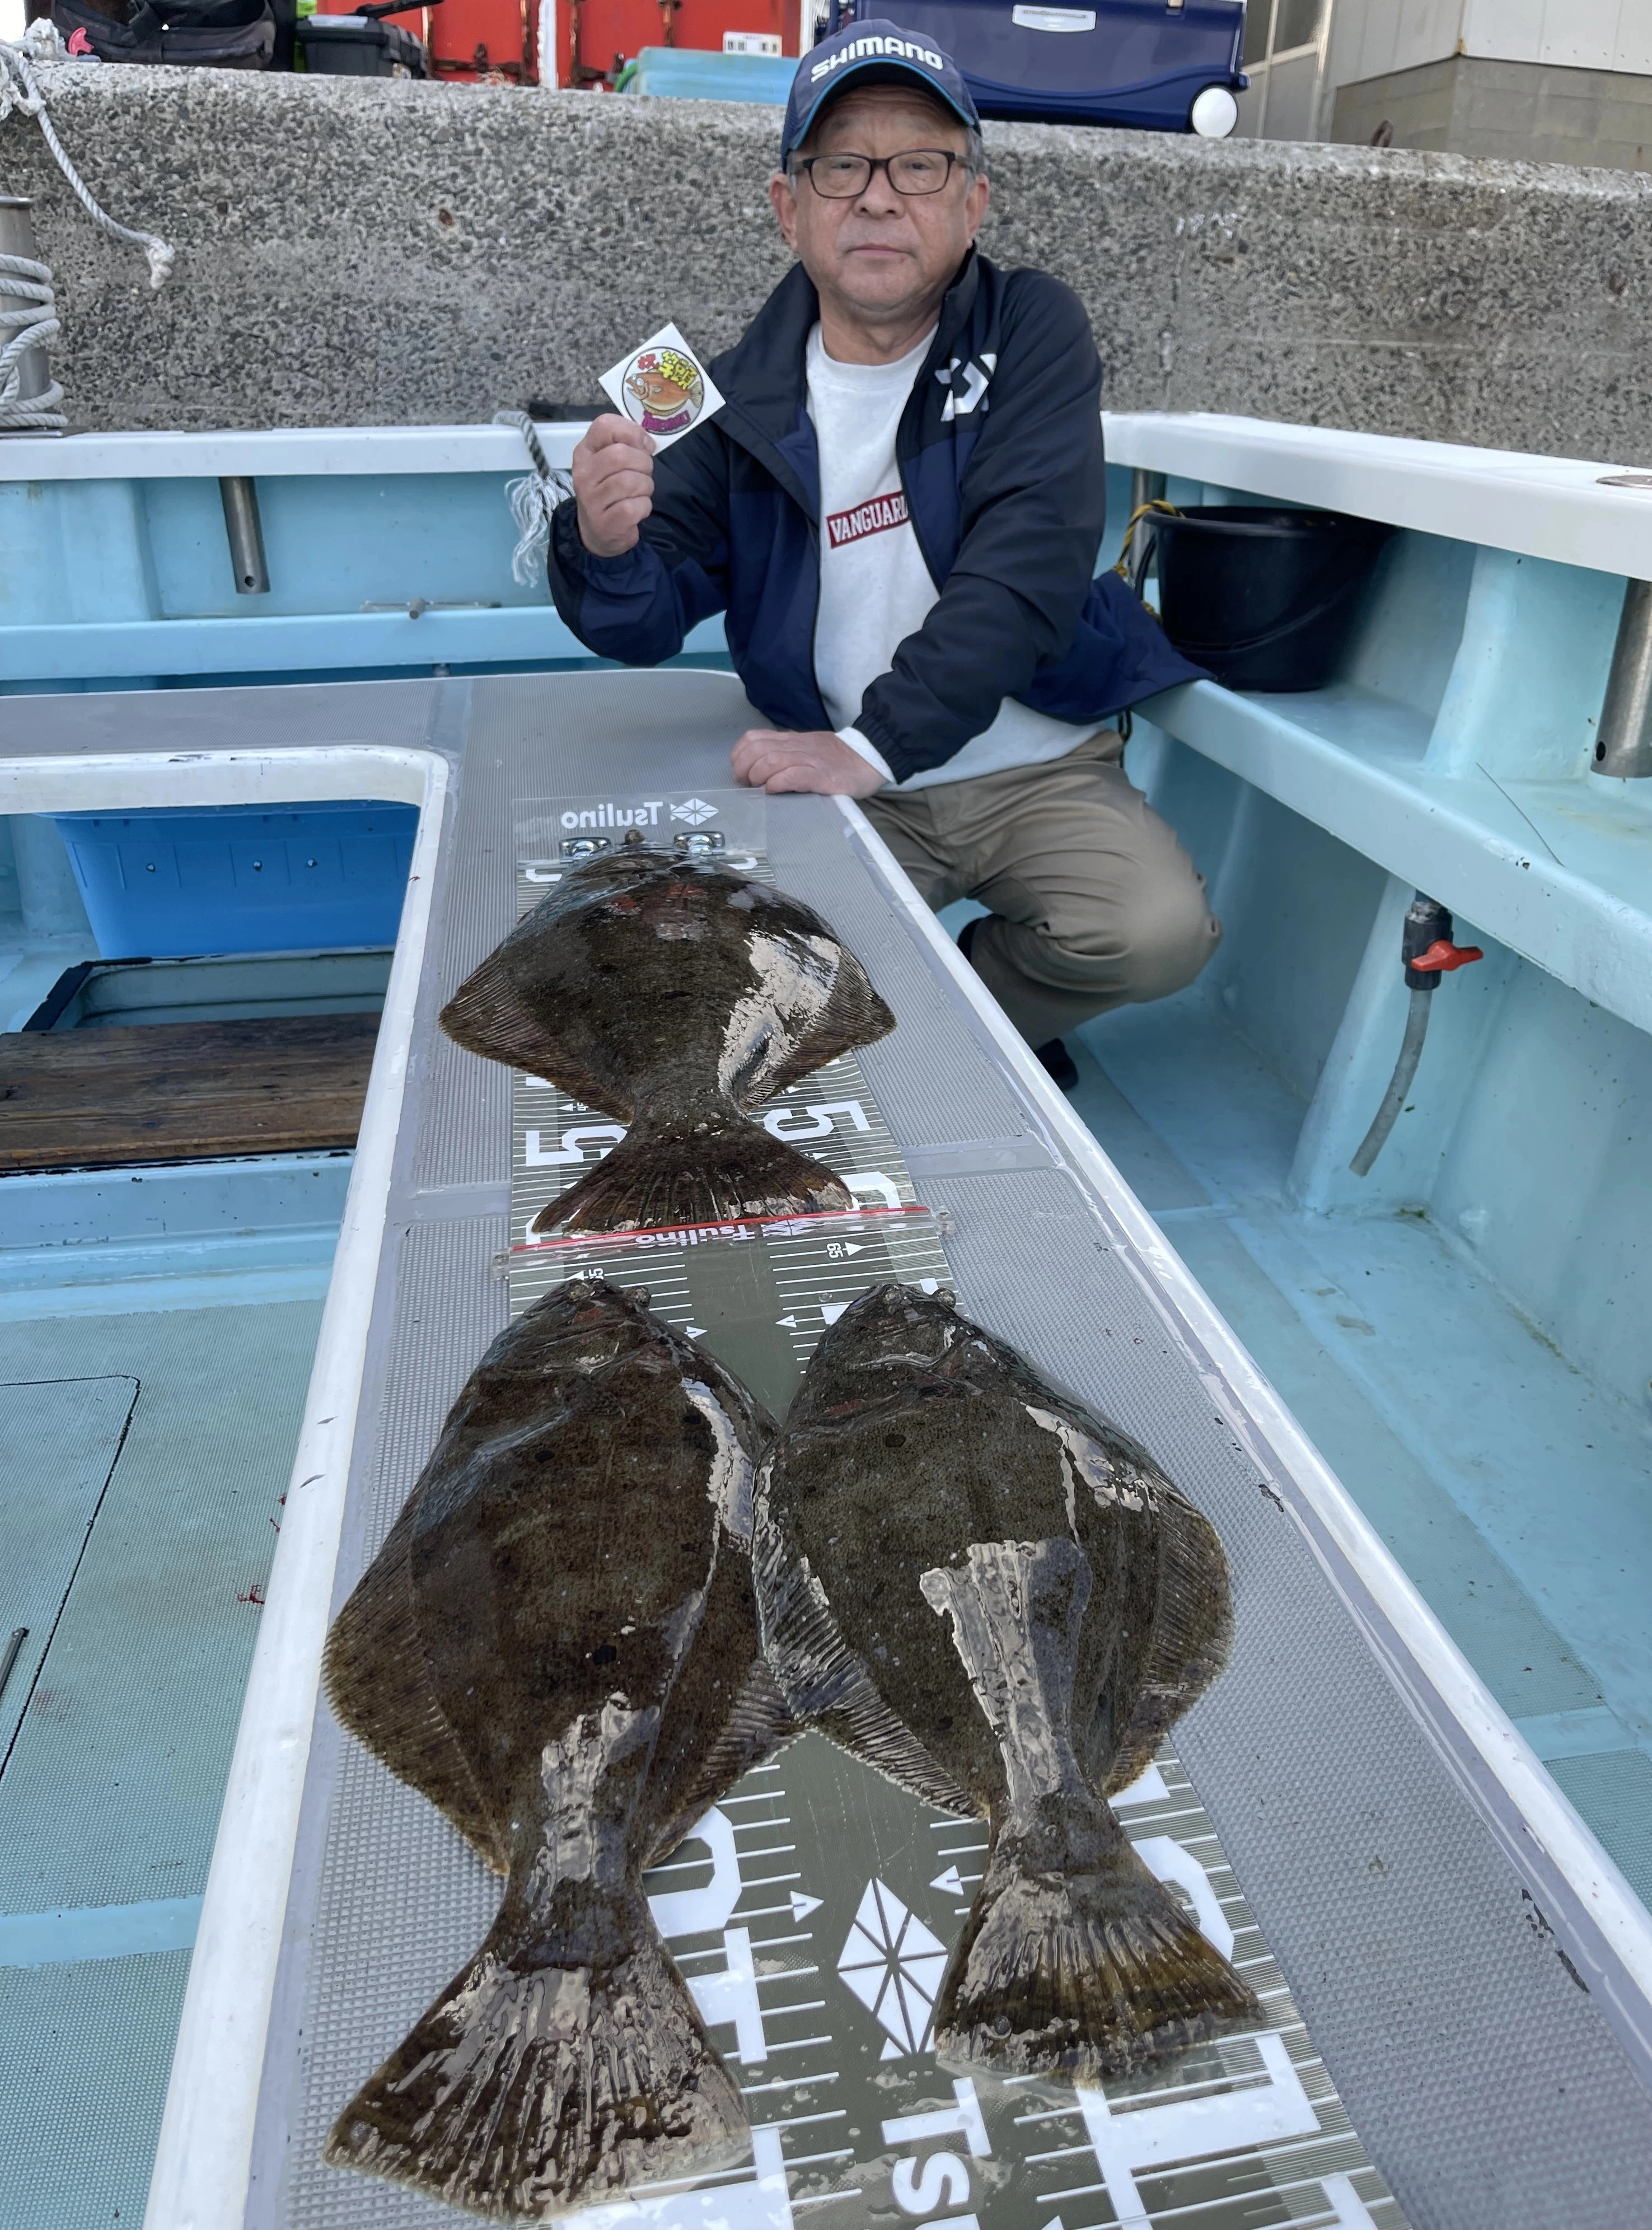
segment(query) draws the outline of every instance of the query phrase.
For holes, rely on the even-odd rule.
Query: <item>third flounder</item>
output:
[[[754,1563],[765,1647],[789,1708],[931,1803],[989,1821],[987,1872],[935,2001],[935,2049],[1005,2069],[1095,2079],[1262,2017],[1253,1993],[1137,1857],[1106,1801],[1140,1775],[1167,1730],[1223,1668],[1232,1630],[1226,1563],[1214,1531],[1135,1443],[1051,1387],[1015,1352],[922,1292],[890,1284],[862,1296],[823,1337],[758,1486]]]

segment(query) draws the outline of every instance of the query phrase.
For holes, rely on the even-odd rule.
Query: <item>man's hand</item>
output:
[[[773,793],[796,792],[865,797],[884,786],[885,777],[832,732],[751,730],[742,735],[731,756],[736,781]]]
[[[653,481],[653,441],[640,427],[615,413],[597,417],[575,449],[571,467],[580,537],[588,552],[608,558],[624,554],[638,544],[640,523],[651,513]]]

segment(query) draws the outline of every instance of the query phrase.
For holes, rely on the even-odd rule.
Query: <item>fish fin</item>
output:
[[[1167,1481],[1159,1494],[1159,1578],[1152,1640],[1131,1712],[1107,1773],[1104,1791],[1110,1795],[1132,1784],[1155,1756],[1169,1730],[1224,1670],[1231,1653],[1233,1629],[1229,1568],[1218,1537],[1208,1520]]]
[[[840,1054],[880,1040],[897,1027],[897,1017],[871,984],[859,960],[845,947],[840,947],[841,957],[827,1002],[815,1023],[763,1088],[766,1096],[775,1097]]]
[[[698,1820],[749,1771],[791,1743],[802,1731],[791,1717],[767,1663],[759,1657],[749,1668],[729,1717],[710,1752],[679,1794],[673,1816],[651,1852],[648,1865],[659,1865],[690,1834]],[[661,1738],[661,1755],[668,1755],[669,1720]]]
[[[760,1516],[754,1558],[764,1649],[782,1697],[796,1724],[816,1727],[840,1747],[924,1802],[963,1817],[978,1818],[980,1808],[885,1702],[845,1637],[806,1556],[788,1556],[775,1529]]]
[[[324,2149],[329,2163],[366,2170],[484,2215],[511,2221],[544,2219],[584,2203],[621,2197],[627,2184],[697,2175],[745,2158],[749,2129],[736,2085],[722,2064],[653,1924],[640,1890],[604,1892],[588,1884],[569,1884],[569,1925],[552,1937],[524,1934],[511,1920],[511,1894],[486,1942],[338,2117]]]
[[[691,1122],[634,1123],[625,1139],[577,1184],[543,1208],[530,1229],[620,1230],[851,1209],[855,1205],[845,1186],[828,1169],[742,1117],[723,1117],[713,1129]]]
[[[525,1001],[517,983],[507,939],[469,975],[439,1014],[440,1027],[455,1043],[480,1056],[553,1081],[582,1105],[620,1121],[629,1121],[633,1109],[614,1100],[612,1080],[593,1076],[570,1060],[569,1048]]]
[[[700,1627],[672,1692],[657,1745],[650,1787],[666,1810],[650,1850],[648,1865],[659,1864],[687,1836],[704,1815],[745,1774],[800,1732],[790,1718],[778,1686],[761,1652],[749,1551],[741,1543],[723,1539]],[[743,1666],[731,1698],[722,1683],[730,1669]]]
[[[504,1875],[509,1862],[467,1761],[430,1685],[408,1563],[418,1495],[411,1495],[380,1550],[333,1622],[324,1656],[324,1675],[329,1699],[338,1720],[395,1775],[437,1806],[493,1871]]]
[[[1117,1845],[1099,1865],[1057,1872],[1019,1863],[1013,1850],[1000,1845],[989,1860],[986,1879],[942,1984],[934,2012],[936,2053],[991,2066],[1005,2072],[1055,2073],[1082,2082],[1113,2076],[1196,2042],[1262,2023],[1262,2008],[1250,1988],[1114,1829]]]

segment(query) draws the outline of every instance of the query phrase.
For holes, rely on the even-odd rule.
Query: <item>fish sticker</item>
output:
[[[1255,1994],[1136,1855],[1106,1800],[1138,1778],[1172,1725],[1223,1669],[1232,1629],[1227,1564],[1215,1531],[1137,1444],[1046,1383],[1021,1356],[961,1317],[943,1297],[890,1283],[864,1294],[825,1332],[757,1485],[754,1564],[764,1646],[787,1708],[929,1803],[988,1821],[987,1872],[935,2000],[934,2048],[1000,2071],[1095,2081],[1263,2019]]]
[[[723,408],[723,397],[674,324],[669,324],[601,376],[600,383],[619,410],[652,437],[656,451],[665,448]]]
[[[442,1812],[506,1884],[498,1917],[484,1943],[337,2119],[325,2156],[500,2220],[529,2220],[745,2156],[747,2115],[651,1917],[640,1878],[787,1730],[787,1714],[759,1652],[749,1556],[753,1475],[773,1427],[737,1381],[647,1309],[647,1293],[574,1279],[542,1300],[493,1342],[461,1393],[401,1516],[333,1625],[325,1660],[328,1694],[343,1724]]]
[[[839,1177],[749,1118],[751,1111],[840,1054],[886,1035],[896,1022],[854,957],[811,908],[730,867],[649,848],[633,828],[618,850],[580,862],[462,984],[440,1016],[445,1032],[472,1052],[550,1080],[583,1105],[628,1127],[623,1140],[581,1182],[540,1212],[533,1230],[620,1231],[852,1208],[853,1201]]]

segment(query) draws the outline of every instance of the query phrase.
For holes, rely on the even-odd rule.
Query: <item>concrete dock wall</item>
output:
[[[731,342],[785,267],[765,198],[779,115],[764,108],[581,94],[66,64],[45,73],[59,132],[111,214],[177,244],[175,280],[153,295],[139,255],[95,231],[74,203],[29,119],[0,124],[0,192],[33,196],[43,253],[55,265],[65,332],[55,358],[74,422],[101,429],[480,420],[503,406],[595,400],[595,374],[669,317],[707,352]],[[1096,321],[1113,409],[1211,409],[1636,463],[1652,461],[1652,178],[1438,155],[1025,126],[987,126],[995,200],[984,244],[999,261],[1050,267],[1077,288]]]

